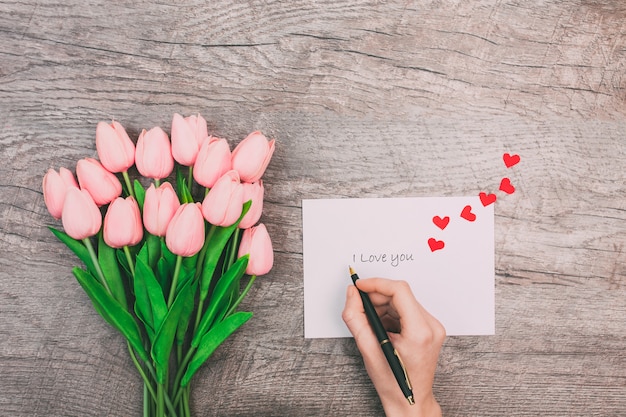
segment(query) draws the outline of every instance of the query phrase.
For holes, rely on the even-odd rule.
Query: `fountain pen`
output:
[[[411,405],[415,404],[410,382],[406,370],[398,353],[391,343],[379,317],[367,293],[359,290],[366,316],[379,342],[384,354],[397,381],[403,394]],[[359,278],[355,271],[349,266],[350,277],[356,287],[356,282]]]

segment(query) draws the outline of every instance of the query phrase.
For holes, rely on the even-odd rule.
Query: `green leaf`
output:
[[[161,242],[161,256],[157,263],[156,273],[158,280],[162,287],[164,292],[169,290],[170,284],[172,278],[176,263],[177,256],[172,253],[167,247],[163,239]]]
[[[197,261],[199,254],[197,253],[193,255],[188,257],[183,257],[182,263],[182,267],[187,270],[195,272]]]
[[[136,300],[136,310],[140,311],[142,316],[148,320],[151,327],[156,330],[160,327],[168,311],[163,291],[155,276],[153,270],[147,265],[147,247],[144,247],[137,257],[136,260],[134,285]]]
[[[250,208],[251,201],[244,203],[241,216],[236,223],[228,227],[211,226],[212,228],[209,233],[209,237],[205,243],[207,248],[200,279],[200,299],[204,300],[207,296],[214,273],[225,247],[234,231],[238,225]]]
[[[65,233],[52,227],[49,227],[52,233],[72,251],[84,264],[87,268],[91,274],[96,275],[97,274],[95,266],[92,260],[88,250],[82,242],[71,237]]]
[[[176,184],[177,194],[181,203],[190,203],[194,202],[193,198],[189,189],[187,183],[185,175],[182,175],[181,166],[177,164],[176,171]]]
[[[144,188],[140,182],[136,179],[135,178],[133,185],[135,196],[138,204],[141,211],[143,211],[143,207],[145,199],[145,194],[146,192]]]
[[[117,250],[116,253],[117,262],[125,272],[127,276],[132,276],[132,275],[129,264],[128,265],[128,260],[123,250]]]
[[[115,249],[108,246],[104,241],[102,233],[98,233],[98,261],[113,297],[127,310],[127,305],[126,292],[120,271]]]
[[[165,239],[162,240],[161,249],[161,255],[167,262],[170,265],[172,272],[176,264],[177,256],[170,251],[165,242]]]
[[[157,266],[156,273],[158,281],[164,291],[169,287],[172,274],[172,271],[167,262],[162,256],[158,261]]]
[[[176,164],[176,170],[175,168],[176,173],[175,178],[176,176],[176,189],[179,200],[179,201],[183,202],[183,198],[181,190],[186,181],[185,176],[182,174],[181,167],[182,166],[177,163]]]
[[[200,367],[222,343],[240,327],[252,317],[252,312],[238,312],[233,314],[220,323],[213,327],[207,334],[203,336],[199,346],[188,366],[181,380],[181,387],[187,386],[193,376]]]
[[[144,317],[144,311],[139,310],[138,304],[135,303],[134,309],[136,316],[140,319],[144,326],[147,335],[150,342],[154,340],[155,335],[155,331],[153,327],[153,321],[152,317]]]
[[[187,296],[192,297],[185,301],[178,323],[176,335],[176,342],[181,345],[184,341],[190,318],[195,306],[195,290],[197,287],[197,281],[194,285],[194,291]],[[179,283],[177,293],[179,293],[187,282],[193,280],[193,270],[188,271],[183,271],[179,278]]]
[[[147,260],[148,264],[151,268],[155,268],[161,255],[161,238],[157,236],[150,234],[146,232],[145,239],[144,247],[147,248]]]
[[[184,183],[183,181],[181,190],[183,203],[193,203],[194,201],[193,197],[185,181]]]
[[[85,291],[91,300],[96,310],[103,318],[123,335],[137,352],[141,359],[148,363],[149,357],[144,349],[139,327],[131,314],[118,303],[114,298],[110,296],[94,276],[81,268],[75,267],[72,271],[80,285]]]
[[[209,305],[200,322],[197,330],[192,339],[191,346],[197,347],[202,337],[210,328],[217,313],[224,308],[223,303],[230,304],[231,287],[233,283],[239,282],[245,271],[248,263],[249,256],[245,255],[238,259],[220,279],[217,283],[212,295]]]
[[[152,347],[151,354],[156,366],[157,380],[160,384],[165,382],[169,365],[169,358],[173,345],[182,312],[187,309],[189,303],[193,304],[194,295],[196,287],[194,280],[190,280],[182,289],[175,299],[168,313],[157,332]]]

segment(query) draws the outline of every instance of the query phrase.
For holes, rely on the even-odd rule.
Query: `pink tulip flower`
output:
[[[62,217],[62,211],[67,189],[70,187],[78,188],[78,185],[72,173],[68,169],[61,167],[58,173],[53,169],[49,169],[43,178],[42,186],[45,204],[48,210],[53,217],[58,220]]]
[[[257,182],[253,183],[242,183],[243,191],[243,202],[252,201],[250,208],[239,224],[238,227],[242,229],[246,229],[255,225],[259,220],[261,216],[263,207],[264,189],[261,179]]]
[[[147,131],[144,128],[138,138],[135,155],[135,162],[137,169],[142,176],[159,180],[168,177],[171,173],[174,167],[174,160],[172,156],[171,148],[169,139],[166,133],[159,127],[155,127]]]
[[[171,129],[172,154],[175,160],[182,165],[186,166],[190,166],[194,165],[201,143],[208,135],[207,125],[205,119],[201,115],[191,116],[184,118],[176,112],[173,117]]]
[[[121,183],[114,174],[107,170],[96,160],[92,158],[84,158],[78,161],[76,168],[76,172],[78,179],[81,188],[87,190],[97,205],[101,206],[109,203],[121,195],[122,189]]]
[[[232,154],[232,168],[238,171],[242,182],[247,182],[252,183],[258,181],[264,173],[269,163],[274,151],[275,145],[275,139],[269,141],[262,133],[255,131],[249,135],[236,146]]]
[[[209,192],[202,203],[202,213],[207,221],[213,225],[226,227],[235,223],[241,215],[243,204],[243,188],[238,175],[237,171],[231,170],[220,177]]]
[[[103,122],[98,122],[96,130],[96,147],[100,161],[105,168],[111,172],[125,172],[134,164],[135,158],[135,147],[124,128],[119,122],[114,121],[110,124]]]
[[[265,225],[261,223],[257,226],[244,230],[238,253],[239,257],[249,254],[249,258],[248,265],[246,269],[246,274],[259,276],[267,274],[272,269],[274,258],[272,244]]]
[[[172,218],[180,206],[178,198],[172,186],[169,182],[165,182],[157,188],[152,184],[146,192],[143,209],[143,220],[144,226],[148,232],[156,236],[165,236],[169,224]]]
[[[224,174],[232,168],[230,147],[226,140],[213,137],[207,137],[202,143],[194,165],[193,176],[197,183],[208,188],[212,188],[217,180]]]
[[[199,252],[204,244],[205,237],[204,220],[202,216],[200,203],[187,203],[180,206],[169,223],[166,233],[166,245],[171,252],[180,256],[190,257]]]
[[[62,222],[65,232],[74,239],[81,240],[92,236],[98,233],[102,225],[102,216],[96,204],[87,190],[80,190],[74,187],[69,187],[67,191],[62,212]]]
[[[108,207],[104,220],[103,238],[107,245],[113,248],[121,248],[125,246],[133,246],[139,243],[143,236],[143,229],[139,207],[137,201],[132,197],[123,198],[118,196]]]

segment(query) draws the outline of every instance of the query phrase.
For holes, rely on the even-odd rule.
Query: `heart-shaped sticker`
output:
[[[496,195],[494,194],[486,194],[485,192],[481,192],[480,191],[479,196],[481,202],[485,207],[495,202],[496,200]]]
[[[515,192],[515,188],[511,183],[509,178],[505,177],[501,181],[499,189],[504,192],[508,194],[511,194]]]
[[[431,239],[428,239],[428,244],[432,252],[434,252],[436,251],[444,248],[445,244],[443,241],[439,241],[433,238],[429,238]]]
[[[503,160],[507,168],[509,168],[515,165],[520,162],[520,156],[516,154],[510,155],[512,154],[506,153],[503,156]]]
[[[432,220],[434,224],[442,230],[444,230],[447,226],[450,220],[451,219],[447,216],[443,217],[443,218],[439,216],[434,216]]]
[[[466,205],[468,206],[465,206],[460,215],[464,219],[469,221],[472,222],[476,220],[476,216],[475,214],[471,212],[472,207],[470,205]]]

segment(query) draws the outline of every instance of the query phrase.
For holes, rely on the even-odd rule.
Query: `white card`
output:
[[[484,207],[478,197],[426,197],[422,198],[388,198],[303,200],[304,325],[305,338],[323,338],[351,336],[341,317],[345,301],[346,287],[352,284],[349,273],[349,265],[363,278],[376,276],[407,281],[419,302],[445,326],[448,335],[489,335],[495,333],[494,278],[494,204]],[[444,223],[435,224],[434,216],[449,217],[449,223],[442,229]],[[429,246],[429,238],[443,243],[443,249]],[[460,216],[465,208],[466,218]]]

